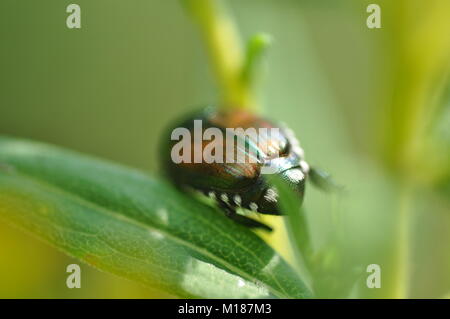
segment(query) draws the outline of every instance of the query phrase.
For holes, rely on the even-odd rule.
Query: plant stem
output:
[[[450,44],[447,38],[439,35],[450,30],[450,21],[448,17],[450,2],[445,0],[434,1],[432,6],[420,8],[411,8],[409,0],[390,1],[389,9],[397,21],[391,21],[392,29],[390,33],[393,56],[393,79],[392,86],[394,94],[391,103],[386,104],[387,108],[382,111],[383,120],[380,135],[384,134],[383,143],[385,157],[384,162],[389,170],[397,175],[401,184],[397,222],[396,253],[393,257],[396,263],[395,279],[396,285],[390,291],[395,298],[406,298],[410,289],[411,271],[410,256],[413,252],[411,248],[411,233],[414,208],[415,191],[439,179],[446,172],[440,168],[439,160],[435,161],[444,151],[435,148],[433,138],[430,129],[434,119],[439,117],[439,98],[442,94],[442,87],[447,78],[450,67]]]
[[[410,274],[410,235],[412,207],[411,208],[412,192],[412,186],[405,184],[402,188],[399,200],[399,204],[397,226],[395,257],[395,261],[394,265],[396,269],[394,273],[394,278],[396,279],[396,283],[393,288],[392,297],[393,298],[401,299],[408,298]]]
[[[221,0],[182,0],[193,17],[198,23],[211,60],[219,87],[222,102],[221,107],[226,109],[235,108],[255,108],[255,100],[249,86],[242,81],[242,72],[244,64],[244,56],[239,34],[232,18],[227,12],[226,8]]]

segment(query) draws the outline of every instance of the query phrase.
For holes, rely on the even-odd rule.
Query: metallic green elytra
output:
[[[305,190],[305,182],[311,169],[304,158],[304,153],[293,133],[289,128],[278,126],[245,110],[220,111],[210,108],[195,114],[175,126],[170,130],[170,134],[165,136],[162,161],[164,170],[169,179],[180,189],[191,189],[198,191],[211,198],[223,209],[227,216],[250,227],[256,227],[270,229],[268,226],[252,219],[236,213],[238,207],[264,214],[280,215],[277,190],[267,182],[267,173],[277,174],[287,181],[302,200]],[[253,136],[240,133],[250,128],[263,132],[267,131],[271,134],[258,134],[256,140]],[[222,133],[222,139],[210,133],[212,128]],[[205,155],[209,145],[218,147],[209,155]],[[182,138],[188,138],[184,142],[188,147],[180,148]],[[237,133],[229,134],[230,129],[243,129]],[[210,160],[215,156],[222,158],[223,162]],[[200,154],[200,161],[195,162],[195,157]],[[221,149],[223,154],[219,155]]]

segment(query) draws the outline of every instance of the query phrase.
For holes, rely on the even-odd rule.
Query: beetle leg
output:
[[[308,175],[312,183],[317,187],[325,191],[342,191],[343,187],[343,186],[336,183],[329,173],[320,169],[311,167]]]
[[[271,232],[273,229],[269,226],[261,222],[255,220],[251,218],[235,213],[228,216],[228,217],[238,223],[250,228],[262,229]]]
[[[263,229],[267,231],[272,231],[273,229],[269,226],[261,222],[255,220],[251,218],[238,214],[233,207],[230,207],[230,206],[223,202],[219,202],[220,207],[224,210],[226,216],[236,222],[250,228]]]

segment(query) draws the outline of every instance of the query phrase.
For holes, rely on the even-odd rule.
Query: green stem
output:
[[[270,36],[264,33],[258,33],[251,37],[247,44],[246,53],[246,57],[244,65],[243,64],[241,75],[242,85],[246,86],[248,90],[254,89],[256,79],[261,68],[261,61],[268,47],[271,45],[272,39]]]
[[[219,86],[222,102],[221,107],[226,109],[235,108],[254,108],[256,103],[250,88],[242,80],[242,71],[245,61],[239,34],[232,18],[227,12],[226,8],[221,0],[183,0],[183,2],[199,25],[202,35],[207,47]]]
[[[394,252],[395,260],[394,266],[396,267],[394,274],[395,284],[393,287],[392,298],[403,299],[408,298],[410,274],[411,273],[410,266],[410,235],[412,207],[411,208],[412,194],[412,187],[409,185],[404,185],[402,188],[399,200],[399,213],[397,222],[396,247]]]

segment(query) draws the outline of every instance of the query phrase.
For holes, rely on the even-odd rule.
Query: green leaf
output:
[[[7,137],[0,137],[0,217],[38,236],[61,250],[98,268],[183,297],[228,298],[303,298],[312,296],[293,269],[271,248],[251,231],[229,220],[219,211],[175,190],[164,182],[136,170],[44,144]]]

